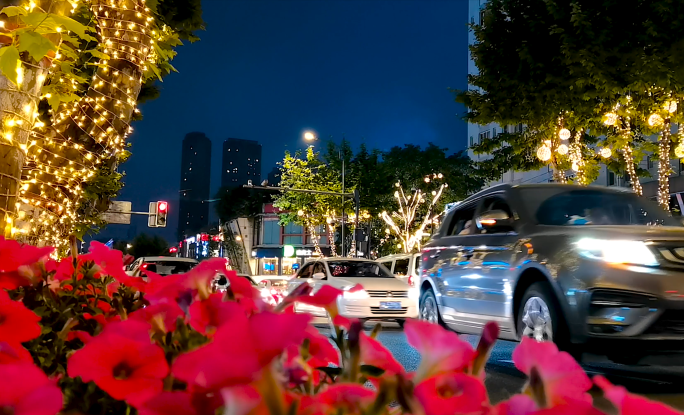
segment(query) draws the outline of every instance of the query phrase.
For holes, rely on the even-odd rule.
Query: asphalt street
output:
[[[666,403],[680,410],[684,410],[684,367],[642,366],[627,366],[601,362],[582,365],[590,376],[601,374],[605,376],[613,383],[625,386],[630,391]],[[520,391],[526,382],[525,376],[516,369],[512,361],[512,353],[517,343],[499,340],[496,345],[486,366],[486,374],[485,383],[489,393],[490,400],[494,403],[504,400]],[[393,354],[398,361],[409,371],[416,370],[420,362],[420,354],[409,345],[403,332],[396,324],[383,324],[383,328],[378,338]],[[480,337],[471,335],[460,335],[475,347]],[[325,324],[317,325],[322,333],[329,334],[329,329]],[[608,411],[597,394],[597,406]],[[365,329],[371,330],[374,325],[368,324]]]

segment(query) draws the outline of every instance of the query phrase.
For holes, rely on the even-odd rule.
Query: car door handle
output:
[[[466,251],[463,255],[463,256],[465,259],[469,259],[473,257],[474,253],[473,251]]]

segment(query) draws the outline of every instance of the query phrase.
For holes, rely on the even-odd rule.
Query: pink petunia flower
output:
[[[512,357],[516,367],[522,372],[529,376],[533,367],[537,370],[543,383],[547,404],[551,406],[560,405],[570,399],[591,402],[591,398],[587,391],[591,388],[592,384],[585,372],[572,356],[565,352],[560,352],[555,344],[550,342],[538,342],[525,336],[515,350]]]
[[[618,409],[618,413],[622,415],[640,415],[644,414],[663,415],[682,415],[684,413],[673,409],[662,403],[651,401],[649,399],[631,394],[622,386],[616,386],[611,384],[607,379],[602,376],[595,376],[594,383],[602,389],[605,397]]]
[[[421,362],[415,376],[417,381],[427,378],[436,374],[463,370],[469,366],[476,355],[471,345],[463,340],[455,333],[447,330],[436,324],[418,320],[408,320],[405,324],[405,332],[408,343],[418,350],[421,355]]]
[[[157,329],[164,332],[173,332],[176,328],[176,323],[179,318],[183,318],[186,316],[176,302],[172,302],[170,303],[162,303],[148,306],[140,309],[134,312],[129,315],[129,320],[141,321],[149,323],[153,325]]]
[[[170,414],[179,415],[197,415],[197,411],[193,407],[190,394],[186,392],[163,392],[145,401],[138,411],[138,415],[166,415]]]
[[[61,391],[40,369],[31,363],[21,362],[0,365],[0,412],[15,415],[54,415],[61,411],[63,403],[63,399]]]
[[[10,240],[0,237],[0,290],[4,289],[11,290],[15,289],[21,286],[29,285],[33,282],[23,274],[22,276],[19,271],[22,266],[30,266],[51,254],[55,249],[51,247],[46,247],[40,248],[29,245],[22,244],[14,240]]]
[[[384,370],[382,377],[387,376],[392,376],[406,372],[403,367],[394,357],[390,351],[385,348],[378,340],[372,338],[364,333],[360,333],[361,361],[362,364],[374,366]]]
[[[244,314],[243,310],[236,302],[223,302],[223,294],[219,293],[211,294],[207,299],[200,301],[196,301],[191,304],[189,309],[190,319],[190,326],[199,332],[205,334],[212,334],[224,323],[230,320],[235,314]]]
[[[110,333],[102,337],[98,336],[81,349],[77,351],[68,359],[67,370],[70,377],[80,376],[84,382],[92,381],[115,399],[127,401],[131,405],[137,406],[162,391],[162,380],[167,376],[169,369],[163,350],[158,346],[149,342],[144,342]]]
[[[435,415],[480,414],[488,405],[487,393],[484,384],[480,379],[463,373],[453,372],[441,374],[428,378],[417,385],[414,390],[415,399],[422,405],[426,414]]]
[[[38,337],[41,332],[41,326],[38,324],[41,318],[32,311],[25,307],[23,303],[16,301],[12,301],[4,290],[0,289],[0,341],[19,343],[26,342]]]

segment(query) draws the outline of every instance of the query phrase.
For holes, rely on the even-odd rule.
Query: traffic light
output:
[[[156,227],[166,227],[167,218],[168,212],[168,203],[164,201],[158,201],[156,211]]]

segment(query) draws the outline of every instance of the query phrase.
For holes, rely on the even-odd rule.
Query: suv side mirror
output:
[[[476,224],[479,229],[486,230],[492,232],[506,232],[513,231],[513,220],[509,215],[509,214],[502,210],[493,210],[484,213],[476,218]]]
[[[325,273],[320,272],[312,274],[314,275],[311,277],[316,280],[325,280],[326,278],[326,277]]]

